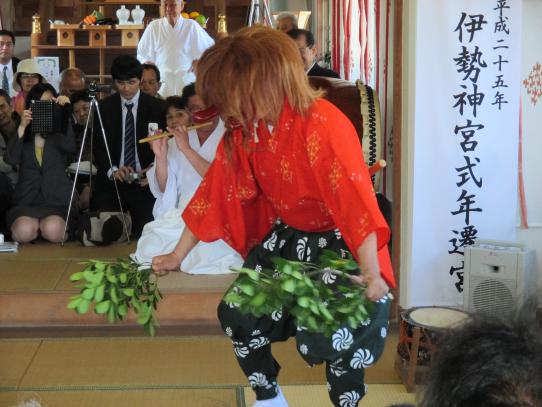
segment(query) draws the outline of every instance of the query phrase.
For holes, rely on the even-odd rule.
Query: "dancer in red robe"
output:
[[[367,285],[367,297],[376,303],[369,323],[357,329],[341,328],[330,338],[309,332],[295,324],[287,309],[280,309],[270,315],[258,318],[241,314],[233,304],[221,303],[218,312],[223,329],[232,339],[236,356],[258,397],[255,406],[288,406],[276,381],[280,367],[271,354],[271,343],[295,337],[300,354],[310,364],[325,363],[331,401],[337,406],[356,406],[365,393],[363,369],[376,361],[382,352],[388,324],[389,299],[388,290],[395,285],[387,248],[390,230],[378,208],[374,191],[356,132],[349,120],[334,106],[321,98],[321,93],[310,87],[293,41],[282,33],[263,27],[243,29],[234,36],[221,41],[204,53],[198,65],[197,90],[207,105],[214,105],[230,127],[218,149],[215,160],[183,215],[187,227],[173,253],[152,259],[156,273],[177,269],[185,256],[198,241],[224,240],[245,257],[244,266],[258,270],[273,270],[271,258],[277,255],[287,259],[315,262],[324,248],[346,256],[350,251],[360,264],[359,276],[352,276],[352,282]],[[332,286],[336,283],[334,276],[323,274],[323,282]]]

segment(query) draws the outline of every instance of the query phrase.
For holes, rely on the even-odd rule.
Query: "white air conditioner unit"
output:
[[[485,240],[480,240],[465,249],[464,282],[464,307],[467,312],[483,313],[496,316],[506,316],[512,311],[517,302],[526,298],[537,290],[537,283],[538,279],[536,263],[536,255],[534,250],[528,249],[520,243]]]

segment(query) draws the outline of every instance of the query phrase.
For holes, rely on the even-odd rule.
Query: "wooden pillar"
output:
[[[70,68],[74,68],[76,67],[75,56],[75,49],[70,49],[68,50],[69,60],[69,66]]]
[[[99,77],[98,82],[102,82],[105,75],[105,50],[104,48],[100,48],[99,51]]]
[[[49,24],[46,23],[50,20],[49,19],[54,20],[54,10],[55,2],[47,0],[39,0],[39,14],[43,23],[42,31],[44,35],[47,35],[49,28]]]

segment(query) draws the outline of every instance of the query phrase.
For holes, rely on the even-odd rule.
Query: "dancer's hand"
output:
[[[367,298],[371,301],[376,301],[380,299],[388,293],[389,289],[388,285],[380,276],[368,275],[352,275],[350,277],[353,282],[359,285],[368,287],[366,292]]]
[[[152,262],[152,269],[155,274],[159,276],[165,275],[170,271],[180,271],[180,258],[175,252],[171,252],[171,253],[164,255],[153,257]]]
[[[168,131],[174,135],[175,142],[178,149],[183,153],[190,150],[189,139],[187,129],[185,125],[181,125],[173,128],[168,127]]]

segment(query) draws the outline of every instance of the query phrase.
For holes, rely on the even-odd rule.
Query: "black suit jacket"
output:
[[[340,78],[339,74],[334,71],[320,66],[316,63],[311,69],[308,73],[308,76],[314,76],[327,77],[340,79]]]
[[[117,93],[99,101],[99,107],[101,116],[113,165],[119,167],[122,149],[123,138],[122,129],[122,112],[120,95]],[[136,139],[139,140],[148,136],[148,123],[158,123],[160,129],[165,129],[165,102],[141,92],[139,96],[136,121]],[[98,172],[98,177],[105,176],[111,167],[107,155],[99,123],[97,121],[97,115],[95,115],[95,127],[96,131],[95,136],[96,145],[95,154],[95,162]],[[143,169],[149,166],[154,160],[154,155],[148,143],[141,144],[136,142],[137,152],[140,164]]]
[[[71,193],[72,182],[66,174],[66,166],[67,156],[75,152],[75,139],[72,129],[68,128],[67,134],[56,133],[48,136],[44,145],[42,165],[39,165],[36,158],[34,137],[30,133],[29,128],[23,139],[15,135],[10,137],[6,154],[6,162],[18,166],[19,178],[14,190],[13,205],[32,206],[37,204],[36,200],[41,194],[45,200],[45,206],[63,207],[68,205]]]
[[[17,66],[20,61],[21,60],[15,57],[12,57],[12,70],[14,74],[15,74],[17,70]]]

